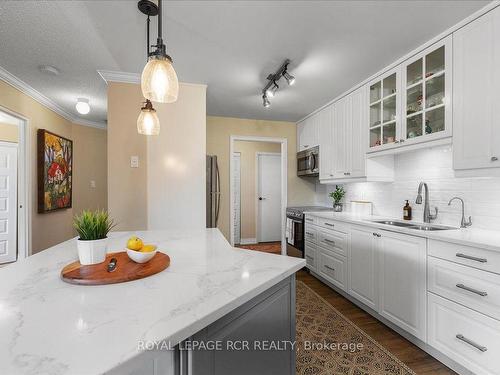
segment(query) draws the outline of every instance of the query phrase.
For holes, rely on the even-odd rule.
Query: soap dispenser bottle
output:
[[[403,208],[403,219],[406,220],[411,220],[412,218],[412,209],[409,203],[409,200],[406,200],[406,203],[404,207]]]

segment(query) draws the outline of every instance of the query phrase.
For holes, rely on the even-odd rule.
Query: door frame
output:
[[[238,223],[240,227],[239,235],[239,244],[243,244],[241,242],[241,153],[239,152],[235,152],[232,154],[232,158],[238,159],[239,157],[240,161],[240,167],[239,171],[238,171],[240,175],[239,188],[239,196],[240,200],[238,213],[239,217],[239,221]],[[236,176],[235,177],[234,172],[233,170],[233,175],[231,180],[230,182],[232,187],[234,184],[234,179]],[[234,202],[233,200],[233,211],[234,209]],[[234,240],[234,235],[233,237],[233,242]],[[233,192],[236,193],[236,190]],[[233,167],[234,169],[234,165],[233,163]]]
[[[31,164],[30,162],[32,155],[29,136],[31,133],[31,127],[29,119],[7,108],[0,106],[0,111],[14,117],[19,120],[18,143],[18,183],[17,192],[18,200],[17,213],[18,227],[17,260],[21,260],[26,258],[31,255],[32,241],[32,235],[31,220],[32,214],[31,210],[32,204],[32,181]]]
[[[234,141],[251,141],[258,142],[279,143],[281,146],[281,221],[281,254],[286,256],[286,240],[285,236],[286,222],[287,188],[287,163],[288,142],[286,138],[265,137],[257,136],[250,136],[230,135],[230,148],[229,152],[230,158],[229,172],[230,172],[229,184],[230,198],[229,196],[230,206],[229,210],[230,212],[229,222],[230,230],[230,242],[231,246],[234,246],[234,215],[233,198],[234,190],[231,183],[234,177],[233,172],[234,167],[233,163]]]
[[[256,160],[255,167],[256,165],[255,172],[255,208],[256,216],[255,227],[256,241],[260,243],[260,235],[259,224],[261,219],[260,214],[258,197],[259,181],[259,156],[281,156],[281,153],[269,152],[255,152],[255,162]]]

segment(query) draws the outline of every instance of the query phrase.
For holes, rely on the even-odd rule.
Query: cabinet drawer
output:
[[[310,270],[316,271],[317,267],[318,258],[318,252],[317,248],[313,245],[307,242],[306,241],[305,250],[306,267]]]
[[[429,291],[471,308],[492,317],[500,320],[500,275],[498,275],[436,258],[428,257],[428,285]]]
[[[308,225],[306,222],[304,233],[304,238],[306,242],[309,241],[307,242],[317,243],[318,239],[318,231],[314,225]]]
[[[305,213],[305,218],[304,220],[306,224],[317,224],[318,219],[317,217],[306,214]]]
[[[332,220],[328,219],[320,218],[318,218],[317,225],[321,226],[320,227],[328,229],[333,230],[347,234],[349,228],[347,224]]]
[[[496,375],[500,373],[500,322],[484,315],[428,292],[428,344],[457,362],[476,374],[483,374]]]
[[[429,250],[428,254],[432,256],[453,261],[454,262],[470,266],[476,268],[500,274],[500,252],[496,252],[474,247],[466,246],[434,240],[429,240]]]
[[[346,282],[347,280],[347,263],[345,257],[335,255],[328,252],[322,249],[318,249],[319,260],[318,263],[317,271],[320,275],[333,284],[346,292],[347,288]]]
[[[318,239],[318,244],[323,247],[344,256],[347,256],[347,235],[339,232],[334,231],[330,231],[320,230],[317,235]]]

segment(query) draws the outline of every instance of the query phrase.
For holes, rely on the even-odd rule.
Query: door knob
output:
[[[261,201],[266,199],[267,198],[261,197],[257,198]]]
[[[498,157],[494,156],[492,158],[491,156],[491,161],[498,161]]]

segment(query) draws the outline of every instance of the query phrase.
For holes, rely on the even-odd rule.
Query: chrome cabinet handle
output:
[[[400,143],[404,143],[406,141],[404,139],[400,139]]]
[[[393,142],[397,144],[400,143],[400,140],[396,140],[396,141]]]
[[[309,148],[309,145],[303,145],[304,148]]]
[[[314,258],[308,255],[306,255],[306,258],[310,260],[314,260]]]
[[[344,175],[347,176],[351,175],[351,173],[349,172],[344,172]]]
[[[499,160],[498,157],[494,156],[492,158],[491,156],[491,161],[498,161]]]
[[[329,243],[335,245],[335,241],[330,240],[325,238],[326,239],[323,239],[324,242]]]
[[[334,268],[327,265],[324,265],[324,267],[332,271],[336,271],[335,270]]]
[[[461,334],[457,334],[456,337],[458,339],[474,347],[482,352],[486,352],[487,351],[487,347],[481,345],[476,343],[473,341],[465,337]]]
[[[330,177],[334,177],[334,174],[329,174]]]
[[[467,259],[475,261],[482,263],[486,263],[487,261],[487,259],[485,258],[481,258],[468,255],[461,253],[456,253],[456,257]]]
[[[324,225],[332,227],[334,227],[334,224],[329,223],[325,222]]]
[[[487,292],[481,291],[479,291],[473,288],[468,287],[460,283],[455,285],[457,286],[455,287],[462,289],[479,295],[484,297],[488,295]]]
[[[374,231],[373,236],[375,236],[379,238],[381,237],[381,234],[377,233],[376,234]]]
[[[311,236],[315,235],[314,234],[310,232],[306,232],[307,235]]]

